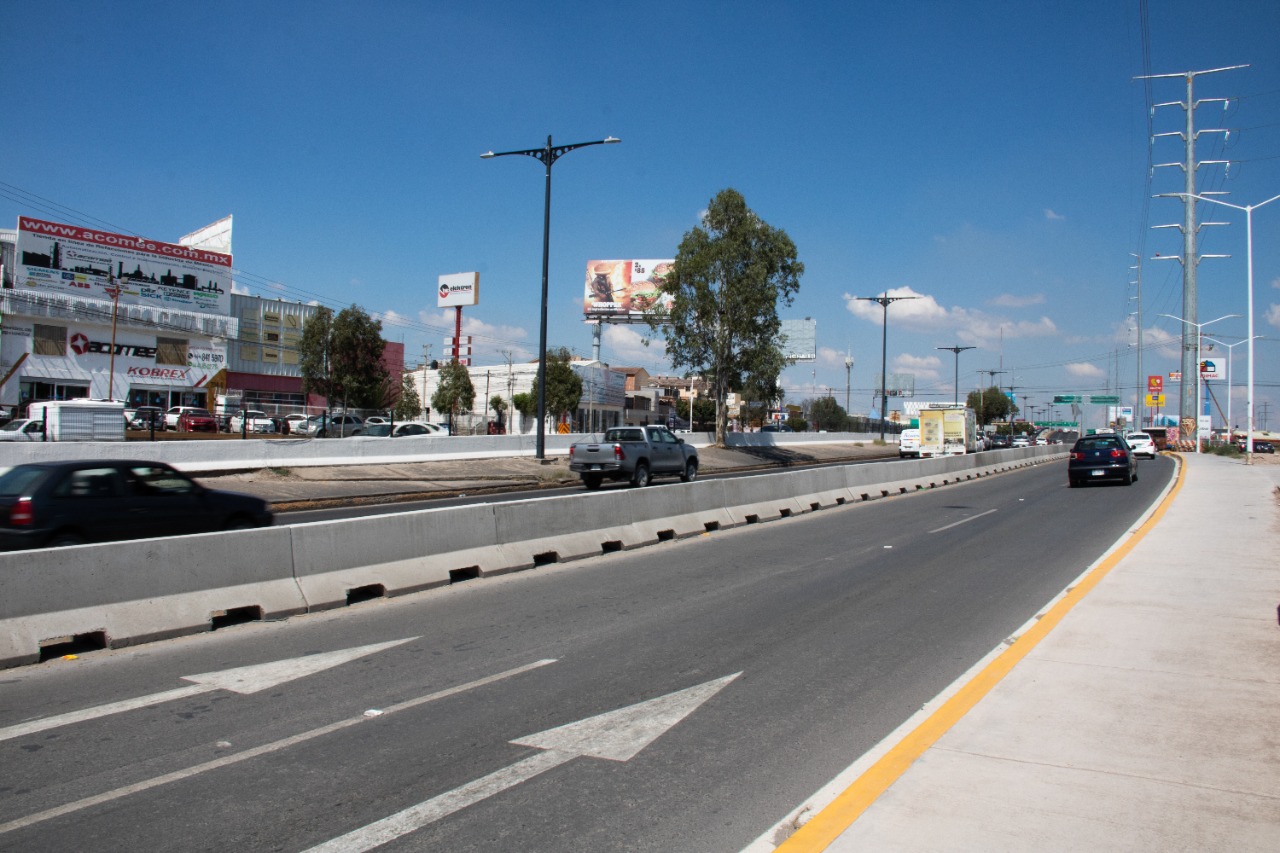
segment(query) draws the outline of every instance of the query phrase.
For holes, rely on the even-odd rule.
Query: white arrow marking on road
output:
[[[31,734],[50,729],[164,703],[221,689],[244,694],[255,693],[417,639],[413,637],[404,639],[215,672],[181,677],[186,681],[195,682],[189,686],[31,721],[0,729],[0,741]]]
[[[501,792],[580,756],[586,756],[617,761],[627,761],[739,676],[740,672],[732,675],[580,721],[510,741],[514,744],[546,750],[493,773],[371,824],[309,849],[306,853],[356,853],[370,850]]]

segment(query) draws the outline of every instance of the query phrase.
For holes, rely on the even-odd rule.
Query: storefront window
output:
[[[39,355],[66,356],[67,352],[67,331],[65,327],[33,324],[33,354]]]

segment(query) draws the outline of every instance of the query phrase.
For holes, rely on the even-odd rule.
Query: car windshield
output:
[[[19,496],[32,490],[46,474],[48,469],[38,466],[16,466],[0,476],[0,496]]]
[[[0,431],[19,431],[29,422],[26,420],[16,420],[9,423],[0,428]]]

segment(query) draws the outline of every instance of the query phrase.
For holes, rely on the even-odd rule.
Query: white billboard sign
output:
[[[1202,380],[1212,380],[1219,381],[1225,379],[1225,372],[1226,360],[1221,358],[1209,356],[1202,358],[1200,365],[1200,372]]]
[[[55,223],[28,217],[19,217],[16,276],[21,285],[29,289],[58,292],[111,300],[108,290],[112,278],[120,288],[119,302],[228,316],[232,278],[232,258],[230,254],[72,225]]]
[[[438,307],[449,307],[472,306],[478,304],[479,279],[479,272],[466,272],[439,276]]]

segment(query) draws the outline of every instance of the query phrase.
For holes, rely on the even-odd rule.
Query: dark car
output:
[[[1272,454],[1275,452],[1273,444],[1270,441],[1254,439],[1253,444],[1253,453],[1259,453]]]
[[[1004,434],[996,434],[991,437],[990,448],[993,449],[1006,449],[1011,447],[1011,436]]]
[[[762,432],[795,432],[791,427],[784,423],[765,423],[760,430]]]
[[[263,527],[273,524],[273,515],[265,501],[257,497],[205,488],[180,472],[161,462],[81,460],[16,465],[0,476],[0,551]]]
[[[1129,486],[1138,479],[1137,457],[1122,437],[1116,434],[1100,434],[1080,437],[1072,447],[1068,464],[1069,485],[1076,488],[1087,482],[1117,479]]]
[[[154,429],[162,432],[165,428],[164,409],[152,406],[139,406],[135,411],[133,416],[128,425],[129,429],[140,430],[149,430]]]
[[[218,422],[212,413],[202,409],[187,409],[178,416],[177,423],[177,432],[199,432],[218,433]]]
[[[389,423],[377,424],[370,424],[366,423],[360,435],[366,437],[397,437],[420,436],[433,436],[439,434],[423,423],[407,422],[393,425]]]

